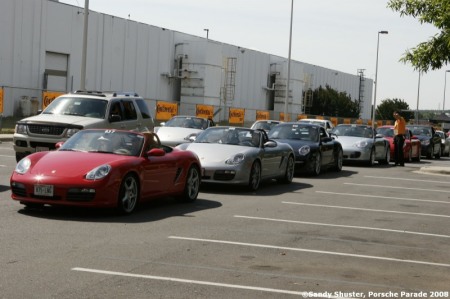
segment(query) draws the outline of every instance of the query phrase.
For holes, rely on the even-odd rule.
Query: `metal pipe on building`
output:
[[[85,0],[84,17],[84,23],[83,40],[82,53],[81,74],[80,90],[86,90],[85,84],[86,78],[86,65],[87,57],[86,59],[87,53],[87,45],[88,25],[89,4],[89,0]]]

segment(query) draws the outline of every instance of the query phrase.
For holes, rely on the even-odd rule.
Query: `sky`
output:
[[[293,11],[291,53],[290,59],[356,75],[359,69],[364,69],[365,78],[375,79],[376,72],[377,44],[379,45],[376,96],[376,105],[380,104],[384,99],[400,99],[409,104],[410,109],[421,109],[442,110],[445,97],[445,108],[450,110],[450,81],[450,72],[446,75],[450,65],[438,70],[422,74],[419,81],[419,73],[410,65],[399,61],[403,54],[409,49],[416,47],[419,43],[427,41],[439,31],[430,24],[421,24],[418,20],[411,17],[401,17],[399,13],[387,8],[388,0],[293,0]],[[89,9],[95,11],[197,36],[204,37],[208,34],[209,39],[287,58],[289,54],[289,36],[291,21],[291,0],[102,0],[89,0]],[[62,2],[81,7],[85,6],[85,0],[59,0]],[[388,34],[378,34],[379,31],[388,31]]]

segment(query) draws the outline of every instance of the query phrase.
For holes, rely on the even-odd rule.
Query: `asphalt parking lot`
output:
[[[329,298],[409,298],[421,296],[448,298],[450,275],[450,194],[448,175],[420,172],[425,167],[450,167],[450,159],[424,160],[420,163],[409,163],[404,167],[345,165],[341,173],[327,172],[317,177],[297,176],[289,186],[267,181],[257,193],[250,193],[238,188],[204,185],[197,201],[192,204],[180,204],[170,199],[162,199],[145,206],[129,217],[119,217],[108,211],[90,211],[47,208],[40,210],[24,210],[21,205],[10,199],[8,180],[15,163],[9,143],[4,141],[0,146],[0,173],[1,261],[0,288],[3,298],[203,298],[291,298],[306,297]]]

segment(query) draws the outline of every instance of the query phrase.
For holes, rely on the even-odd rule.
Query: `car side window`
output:
[[[136,109],[133,103],[133,101],[129,100],[123,100],[122,103],[123,103],[124,111],[124,120],[136,120],[137,118],[137,114]]]
[[[321,127],[320,130],[320,139],[325,138],[323,137],[327,137],[327,135],[324,128]]]
[[[116,101],[111,103],[111,107],[110,111],[109,116],[110,117],[114,115],[116,115],[120,117],[120,119],[123,119],[120,103],[120,101]]]
[[[150,114],[149,109],[145,101],[141,99],[136,99],[136,103],[139,108],[140,111],[143,119],[147,119],[152,118]]]

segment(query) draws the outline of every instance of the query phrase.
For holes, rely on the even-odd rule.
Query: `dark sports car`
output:
[[[324,127],[306,123],[291,122],[280,124],[272,128],[269,132],[269,138],[283,143],[288,143],[293,148],[295,155],[295,172],[306,171],[314,175],[319,175],[324,168],[332,168],[337,171],[341,171],[343,163],[343,152],[341,144],[329,136]]]
[[[433,127],[428,125],[407,125],[407,127],[413,134],[415,136],[421,141],[421,154],[429,159],[433,158],[440,159],[441,155],[441,137],[438,135]]]
[[[12,199],[30,207],[40,207],[44,205],[113,208],[117,208],[122,214],[129,214],[133,212],[140,201],[148,200],[157,197],[174,196],[188,202],[196,200],[201,180],[200,171],[200,163],[197,156],[191,152],[178,150],[167,146],[161,146],[157,135],[153,133],[142,133],[127,131],[97,129],[80,131],[67,140],[64,144],[57,144],[58,151],[47,151],[34,153],[19,161],[10,179]]]

